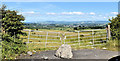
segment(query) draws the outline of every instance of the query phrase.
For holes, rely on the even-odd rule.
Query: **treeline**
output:
[[[106,25],[102,25],[104,26],[84,26],[80,27],[82,26],[74,27],[74,30],[87,29],[105,29],[106,27]]]
[[[65,26],[61,24],[45,24],[33,23],[25,23],[24,25],[26,29],[37,29],[35,30],[40,29],[45,29],[52,30],[50,29],[55,30],[64,30],[68,28],[68,27]]]
[[[75,30],[86,29],[105,29],[106,27],[106,25],[102,25],[92,24],[89,25],[88,23],[88,25],[84,24],[86,25],[82,24],[81,25],[75,24],[46,24],[32,23],[25,23],[24,25],[26,29],[46,29],[51,30],[49,29],[56,30],[69,30],[67,29],[71,30]]]

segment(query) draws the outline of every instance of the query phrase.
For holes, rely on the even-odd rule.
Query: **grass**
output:
[[[2,58],[2,45],[0,45],[0,61]]]
[[[0,61],[2,58],[2,46],[0,44]]]
[[[95,31],[93,35],[95,36],[93,37],[92,35],[92,31],[80,32],[79,34],[80,38],[78,40],[78,33],[76,32],[72,32],[64,33],[67,31],[53,30],[49,30],[39,29],[39,31],[45,31],[43,32],[31,32],[29,33],[33,35],[29,36],[31,38],[39,38],[37,39],[29,39],[29,42],[45,42],[43,43],[31,43],[27,44],[28,48],[28,50],[32,50],[30,51],[34,50],[38,51],[49,50],[54,50],[58,48],[59,47],[49,47],[52,46],[60,46],[61,44],[61,43],[63,44],[65,40],[65,43],[71,45],[72,48],[75,49],[94,49],[92,48],[93,46],[85,46],[88,45],[93,45],[92,42],[93,44],[93,39],[94,37],[94,44],[102,44],[104,45],[100,45],[94,46],[95,47],[93,48],[102,49],[104,47],[105,47],[109,50],[117,50],[113,48],[110,48],[110,46],[107,46],[109,45],[107,44],[111,42],[107,42],[106,44],[102,43],[103,40],[106,40],[105,36],[106,38],[106,31],[105,29],[97,30]],[[56,43],[46,43],[46,47],[45,44],[46,40],[46,36],[32,36],[35,35],[46,35],[47,33],[48,32],[61,32],[59,33],[48,33],[47,42],[58,42]],[[23,42],[27,42],[28,40],[28,36],[21,36],[22,39],[23,37]],[[65,33],[67,39],[64,40],[62,33],[63,34]],[[57,37],[53,37],[51,36],[61,36]],[[68,39],[70,38],[77,38],[75,39]],[[25,32],[28,34],[28,32],[26,31],[22,31]],[[76,35],[74,36],[68,36],[70,35]],[[48,40],[50,39],[56,39],[54,40]],[[100,32],[104,32],[105,33],[100,33]],[[60,37],[61,37],[61,39],[60,41]],[[71,42],[73,43],[68,43]],[[77,45],[72,45],[75,44]],[[79,41],[80,39],[80,43]],[[98,38],[100,39],[97,39]],[[90,39],[92,40],[89,40]],[[75,41],[77,42],[74,42]],[[62,42],[61,41],[62,40]]]
[[[117,43],[120,41],[116,40],[109,40],[109,41],[105,46],[107,49],[108,47],[108,50],[116,51],[120,51],[120,50],[118,50],[120,46],[120,44]]]

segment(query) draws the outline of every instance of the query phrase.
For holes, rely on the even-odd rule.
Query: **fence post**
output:
[[[79,47],[80,45],[80,41],[79,30],[78,32],[78,37]]]
[[[46,37],[45,48],[46,48],[47,43],[48,31]]]
[[[108,26],[106,29],[106,41],[108,41]]]
[[[111,25],[108,25],[108,37],[109,41],[111,37],[110,26]]]
[[[94,46],[94,31],[92,29],[92,33],[93,41],[93,48]]]
[[[29,43],[30,31],[29,29],[28,36],[28,43]]]

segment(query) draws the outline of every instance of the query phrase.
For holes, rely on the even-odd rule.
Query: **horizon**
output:
[[[111,18],[116,16],[118,13],[118,3],[116,2],[4,2],[3,5],[4,3],[7,7],[7,9],[14,10],[16,10],[20,12],[17,14],[21,14],[25,17],[25,21],[23,22],[34,22],[38,23],[36,22],[47,21],[101,21],[99,20],[104,21],[108,21],[108,19],[112,19]]]
[[[27,23],[25,24],[29,23],[33,24],[31,23],[42,24],[70,24],[68,25],[73,24],[87,24],[85,23],[94,24],[107,24],[111,22],[109,21],[41,21],[37,22],[24,22],[22,23]]]

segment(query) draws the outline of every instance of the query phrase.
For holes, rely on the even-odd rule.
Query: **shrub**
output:
[[[10,59],[8,58],[12,59],[18,55],[24,52],[25,52],[26,48],[25,44],[21,41],[23,40],[20,40],[20,35],[23,35],[25,33],[22,33],[21,29],[22,31],[24,27],[22,22],[20,22],[25,20],[25,18],[21,15],[17,15],[17,11],[5,10],[5,7],[7,7],[3,5],[0,9],[0,13],[1,11],[0,15],[2,15],[2,18],[0,18],[2,22],[2,58],[6,58]]]
[[[110,23],[109,24],[111,28],[110,30],[111,30],[112,39],[116,39],[120,40],[120,14],[118,14],[117,17],[116,17],[108,20],[112,22]]]
[[[2,37],[3,41],[2,42],[2,57],[5,58],[10,59],[14,59],[18,54],[25,53],[25,49],[26,45],[25,44],[20,41],[22,40],[16,39],[14,41],[14,38],[9,36],[8,34],[4,34]]]

